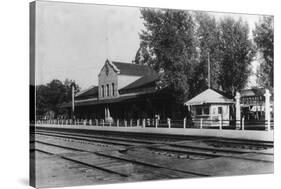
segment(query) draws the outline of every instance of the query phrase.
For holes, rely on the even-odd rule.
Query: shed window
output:
[[[222,107],[218,107],[218,114],[222,114]]]
[[[205,107],[203,110],[204,115],[209,115],[209,107]]]
[[[196,115],[202,115],[202,108],[198,107],[197,109],[196,107]]]

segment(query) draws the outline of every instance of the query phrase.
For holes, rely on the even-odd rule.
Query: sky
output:
[[[144,27],[139,8],[135,7],[125,7],[102,5],[74,3],[50,2],[46,1],[37,1],[36,14],[36,84],[45,84],[54,79],[58,79],[63,81],[67,78],[76,81],[82,90],[98,84],[98,74],[106,59],[130,63],[134,58],[140,43],[139,34]],[[230,16],[236,19],[241,18],[248,23],[250,30],[255,27],[255,23],[259,20],[260,16],[254,15],[249,15],[218,13],[209,13],[219,19],[225,16]],[[253,70],[256,69],[257,61],[253,61]],[[250,78],[252,85],[255,85],[254,78]]]

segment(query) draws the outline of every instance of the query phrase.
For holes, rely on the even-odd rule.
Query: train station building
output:
[[[120,119],[133,118],[155,118],[164,119],[178,116],[180,112],[184,112],[187,108],[176,104],[174,99],[167,88],[158,88],[157,83],[160,75],[148,66],[132,64],[132,63],[117,62],[106,60],[98,76],[98,86],[94,86],[75,95],[75,114],[76,118],[87,119],[108,119],[108,120],[116,118]],[[70,114],[72,105],[71,102],[63,105],[62,107],[68,109]]]
[[[192,119],[203,119],[218,121],[219,119],[226,120],[236,119],[237,115],[235,110],[237,101],[233,98],[228,96],[221,91],[210,88],[190,99],[183,104],[177,104],[171,92],[168,88],[159,88],[157,84],[160,78],[160,73],[158,73],[149,66],[106,60],[98,76],[98,85],[82,91],[75,95],[74,103],[75,111],[75,117],[79,119],[105,119],[106,121],[114,119],[130,119],[153,118],[164,120],[168,118],[175,119],[181,119],[191,114]],[[265,89],[247,89],[240,91],[241,113],[241,117],[245,117],[245,119],[258,120],[265,120]],[[70,102],[62,105],[62,108],[66,108],[71,116],[73,103]],[[273,94],[270,98],[271,117],[273,118]]]

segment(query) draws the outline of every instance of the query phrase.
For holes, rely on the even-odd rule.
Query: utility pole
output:
[[[208,88],[211,88],[211,81],[210,68],[210,61],[209,50],[208,53]]]

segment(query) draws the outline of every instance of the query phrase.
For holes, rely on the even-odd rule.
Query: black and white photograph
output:
[[[60,2],[39,0],[29,3],[30,87],[30,114],[29,137],[30,185],[37,188],[45,188],[124,183],[178,179],[203,179],[213,177],[270,174],[274,172],[274,15],[208,11],[151,7],[123,6],[88,3]]]

